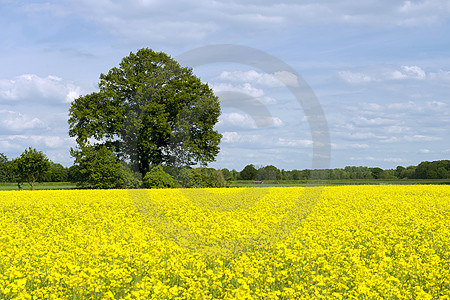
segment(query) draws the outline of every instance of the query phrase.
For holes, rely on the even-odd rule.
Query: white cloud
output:
[[[410,129],[409,127],[404,126],[392,125],[394,126],[390,126],[386,127],[386,131],[389,133],[401,133],[407,131],[411,130]]]
[[[401,113],[406,113],[410,112],[415,113],[422,113],[424,118],[428,117],[427,113],[433,113],[436,118],[436,112],[438,115],[442,115],[448,114],[448,104],[440,101],[432,101],[419,101],[397,102],[391,103],[386,105],[388,112],[391,111],[396,113],[400,112]]]
[[[363,2],[354,0],[348,1],[309,1],[305,2],[291,1],[276,2],[270,1],[209,1],[203,0],[187,2],[170,0],[164,1],[127,1],[123,0],[111,1],[100,1],[76,0],[59,3],[45,4],[28,8],[34,11],[45,11],[60,17],[75,14],[89,22],[98,24],[113,35],[117,36],[123,41],[137,43],[144,41],[148,44],[162,41],[166,44],[185,44],[189,42],[211,41],[222,37],[226,39],[232,29],[242,35],[253,36],[259,32],[266,34],[282,29],[289,29],[293,26],[301,27],[317,24],[323,25],[344,24],[351,26],[366,26],[379,28],[416,27],[444,22],[450,16],[450,8],[447,0],[425,0],[420,2],[410,1],[369,1]]]
[[[0,110],[0,128],[4,131],[20,131],[29,129],[44,128],[46,124],[37,117],[31,117],[17,112],[5,110]]]
[[[446,81],[450,81],[450,71],[440,70],[436,72],[430,72],[428,75],[430,79],[436,79]]]
[[[313,143],[313,141],[308,139],[292,139],[278,138],[278,141],[277,139],[276,144],[280,146],[295,147],[308,147],[308,148],[312,147]]]
[[[350,148],[357,149],[365,149],[369,148],[369,145],[367,144],[352,144],[351,143]]]
[[[290,72],[286,71],[280,71],[274,73],[274,77],[275,77],[288,87],[298,87],[299,85],[299,80],[298,76]]]
[[[369,147],[369,145],[364,143],[346,143],[340,142],[342,143],[331,143],[331,149],[336,150],[357,149],[368,149]]]
[[[222,141],[223,143],[240,144],[250,144],[253,146],[260,144],[264,141],[264,137],[260,135],[254,135],[242,134],[235,131],[227,131],[222,133],[223,136]]]
[[[259,98],[263,96],[264,96],[264,91],[261,89],[255,88],[249,83],[245,83],[241,85],[237,86],[230,84],[222,83],[218,83],[220,84],[212,84],[212,89],[216,92],[228,91],[239,92],[250,96],[255,98]]]
[[[372,118],[367,118],[363,116],[359,116],[355,118],[354,122],[359,125],[375,125],[377,126],[382,125],[386,125],[395,123],[396,121],[391,119],[378,117]]]
[[[404,26],[408,27],[413,26],[424,24],[434,24],[439,22],[444,16],[448,16],[450,11],[450,7],[449,3],[445,1],[433,0],[427,0],[423,1],[404,1],[402,6],[397,10],[398,16],[404,18],[399,18],[397,22],[400,26]]]
[[[224,113],[219,117],[219,121],[218,126],[230,126],[244,128],[256,128],[256,126],[255,122],[248,114],[244,114],[238,113],[232,112],[234,113]]]
[[[276,127],[280,127],[283,126],[283,122],[280,118],[276,117],[271,117],[271,123],[269,123]]]
[[[381,140],[380,141],[380,142],[385,143],[395,143],[400,141],[401,139],[395,136],[389,136],[391,137],[387,137]]]
[[[369,145],[364,143],[342,143],[336,144],[338,143],[331,143],[331,147],[333,150],[337,150],[354,149],[368,149],[369,147]]]
[[[417,108],[417,104],[412,101],[410,101],[406,102],[394,103],[387,104],[387,108],[393,110],[398,110],[402,111],[414,109],[415,111]]]
[[[261,73],[254,70],[250,70],[248,71],[234,71],[232,72],[228,71],[224,71],[219,75],[218,79],[223,81],[227,81],[243,83],[250,85],[250,83],[257,84],[264,86],[271,87],[277,87],[282,86],[282,83],[274,76],[270,74],[265,73]]]
[[[425,80],[427,76],[427,75],[423,69],[417,66],[403,66],[402,65],[401,70],[396,70],[392,71],[387,75],[387,79],[400,80],[408,79],[421,80]]]
[[[222,135],[223,136],[221,141],[225,143],[232,143],[238,140],[239,138],[239,134],[236,132],[223,132]]]
[[[262,103],[266,105],[271,104],[275,104],[278,102],[274,98],[266,96],[263,89],[259,89],[254,87],[249,83],[245,83],[240,85],[234,85],[227,83],[211,83],[211,87],[214,91],[220,98],[220,93],[225,92],[233,92],[238,93],[249,96],[256,99]]]
[[[418,80],[422,81],[426,80],[439,81],[450,81],[450,71],[439,70],[427,72],[419,66],[415,65],[405,65],[396,67],[390,66],[368,67],[361,71],[347,70],[342,70],[337,72],[338,77],[350,84],[358,84],[377,83],[394,80],[394,81],[407,80]]]
[[[348,71],[339,71],[338,74],[343,80],[347,82],[352,84],[367,83],[372,81],[373,79],[369,76],[365,74],[361,73],[354,72]]]
[[[398,80],[405,79],[413,79],[422,80],[426,79],[427,75],[423,69],[417,66],[403,66],[402,65],[401,70],[396,70],[391,72],[390,79]]]
[[[404,138],[406,141],[413,142],[425,142],[438,141],[442,139],[439,137],[430,136],[420,135],[415,135],[411,136],[404,136]]]
[[[67,82],[55,76],[40,77],[33,74],[26,74],[15,77],[14,79],[0,79],[0,102],[13,102],[26,100],[36,102],[37,100],[41,100],[45,102],[54,102],[65,103],[70,102],[81,94],[81,88],[69,82]]]
[[[390,79],[398,80],[402,79],[406,79],[408,77],[400,71],[396,70],[394,72],[393,70],[390,76]]]
[[[355,161],[365,161],[380,162],[399,163],[405,163],[409,162],[409,160],[402,158],[391,157],[385,158],[381,158],[370,156],[366,156],[368,157],[350,157],[350,160]]]
[[[402,68],[405,74],[406,74],[411,78],[422,80],[426,78],[426,75],[424,70],[417,66],[402,66]]]
[[[23,151],[24,149],[23,147],[16,143],[9,141],[11,140],[5,139],[1,139],[1,136],[0,139],[0,148],[2,152],[3,153]]]
[[[349,139],[359,140],[374,139],[383,139],[387,138],[387,136],[383,136],[377,135],[372,132],[371,132],[363,131],[365,132],[360,132],[346,133],[348,132],[341,133],[342,136]]]
[[[404,163],[409,161],[407,159],[399,158],[383,158],[382,161],[387,162],[400,163]]]
[[[218,124],[219,128],[223,127],[227,128],[230,127],[234,127],[248,129],[253,129],[261,127],[271,126],[275,127],[279,127],[283,126],[282,120],[276,117],[268,116],[262,116],[258,115],[253,116],[250,114],[244,114],[233,112],[231,113],[223,113],[219,118],[219,122]]]
[[[56,136],[48,135],[49,136],[39,135],[10,135],[2,140],[8,142],[15,145],[22,145],[23,150],[24,149],[29,146],[31,146],[42,149],[43,148],[49,148],[53,149],[64,148],[72,146],[76,144],[73,138]]]
[[[422,153],[427,154],[425,153],[430,153],[430,150],[428,149],[420,149],[419,152]]]
[[[354,161],[373,161],[377,159],[371,156],[363,157],[353,157],[353,156],[349,158],[349,160]]]

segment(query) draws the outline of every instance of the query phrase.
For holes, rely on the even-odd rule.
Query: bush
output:
[[[188,169],[183,169],[179,174],[177,178],[180,185],[186,188],[190,188],[192,187],[196,188],[215,187],[224,187],[226,182],[223,175],[221,170],[216,170],[212,168],[208,168],[200,167],[202,168]]]
[[[122,176],[122,167],[119,161],[114,156],[112,151],[103,146],[99,147],[101,148],[95,149],[91,147],[86,147],[78,152],[74,152],[74,156],[76,157],[75,164],[78,166],[74,169],[75,173],[70,175],[78,179],[77,186],[83,188],[103,189],[118,188],[124,188],[125,186]]]
[[[148,172],[147,172],[143,179],[144,185],[147,188],[172,188],[176,187],[176,183],[172,176],[164,171],[162,166],[157,166],[153,168]]]

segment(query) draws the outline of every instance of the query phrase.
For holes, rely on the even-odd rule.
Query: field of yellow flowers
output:
[[[260,188],[125,190],[0,191],[0,299],[330,299],[450,299],[450,187],[434,185],[368,186]]]

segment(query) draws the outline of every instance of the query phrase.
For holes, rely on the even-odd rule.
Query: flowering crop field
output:
[[[450,299],[450,186],[426,185],[370,186],[200,189],[17,191],[0,192],[0,299],[312,299]]]

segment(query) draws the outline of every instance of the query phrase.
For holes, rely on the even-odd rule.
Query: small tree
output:
[[[29,183],[32,191],[34,188],[35,182],[49,170],[50,164],[49,160],[44,153],[33,148],[29,147],[17,158],[13,160],[11,165],[13,171],[16,175],[18,183],[20,189],[21,184],[25,182]]]
[[[176,187],[176,183],[172,176],[164,171],[162,165],[161,167],[160,165],[153,168],[148,172],[146,174],[143,179],[145,187],[148,188],[172,188]]]
[[[255,165],[251,164],[246,166],[245,166],[243,170],[240,172],[240,176],[239,176],[241,180],[252,180],[256,179],[256,178],[258,171],[254,166]]]

